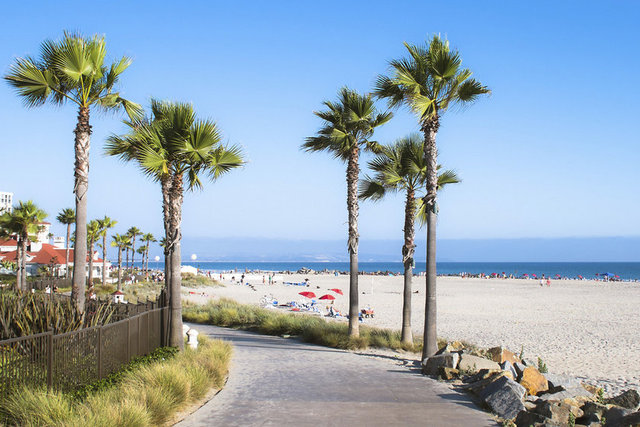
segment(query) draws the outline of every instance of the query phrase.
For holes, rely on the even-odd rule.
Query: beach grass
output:
[[[170,359],[149,364],[126,373],[117,384],[88,395],[81,399],[76,396],[42,388],[24,387],[2,399],[1,405],[4,422],[8,425],[18,425],[31,426],[39,425],[66,426],[82,425],[103,426],[154,426],[168,422],[175,413],[202,399],[212,387],[218,389],[223,386],[227,373],[232,351],[231,345],[220,340],[214,340],[200,336],[198,350],[187,348]]]
[[[241,304],[229,299],[222,299],[202,305],[185,304],[183,308],[183,320],[196,323],[201,323],[254,331],[263,334],[281,336],[286,335],[299,337],[302,341],[339,349],[364,349],[369,347],[417,352],[422,351],[422,343],[421,339],[415,339],[413,344],[402,343],[400,331],[372,327],[365,325],[360,325],[360,336],[356,338],[349,337],[347,323],[328,321],[321,317],[295,313],[280,313],[272,309],[267,309],[251,305]]]

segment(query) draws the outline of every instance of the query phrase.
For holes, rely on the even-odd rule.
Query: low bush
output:
[[[224,287],[224,285],[216,280],[202,275],[195,275],[191,273],[181,273],[182,281],[181,285],[184,287],[198,288],[199,287]]]
[[[402,344],[400,332],[391,330],[371,327],[364,325],[360,325],[360,336],[356,338],[348,337],[348,324],[339,322],[329,321],[316,316],[290,313],[281,313],[251,305],[244,305],[228,299],[221,299],[217,301],[212,301],[205,305],[185,305],[182,318],[186,321],[255,331],[267,335],[294,335],[306,342],[342,349],[363,349],[369,347],[387,348],[417,352],[421,351],[423,343],[419,340],[415,340],[413,345]]]
[[[73,426],[80,425],[103,426],[152,426],[167,422],[175,412],[202,398],[211,387],[221,388],[224,383],[232,350],[230,344],[222,341],[199,337],[199,346],[197,350],[188,349],[162,361],[154,361],[124,372],[117,380],[90,391],[85,395],[63,393],[39,388],[25,387],[3,399],[1,403],[4,420],[8,425],[52,425]]]

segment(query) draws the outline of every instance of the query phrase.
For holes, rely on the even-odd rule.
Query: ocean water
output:
[[[456,275],[462,273],[478,274],[483,273],[489,275],[493,273],[511,275],[519,277],[525,274],[531,275],[550,277],[558,276],[570,278],[577,278],[582,275],[586,280],[601,277],[605,273],[612,277],[616,275],[622,280],[640,280],[640,262],[634,262],[468,262],[441,262],[437,264],[437,275]],[[296,271],[303,267],[317,271],[328,270],[349,271],[349,262],[214,262],[184,261],[183,264],[194,266],[202,270],[217,272],[237,270],[238,271],[252,270],[273,271]],[[403,265],[399,262],[359,262],[359,270],[365,272],[381,272],[403,273]],[[417,262],[414,270],[415,274],[426,271],[426,263]],[[163,263],[150,262],[150,268],[163,268]]]

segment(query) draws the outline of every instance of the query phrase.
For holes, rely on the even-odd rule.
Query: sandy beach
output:
[[[438,277],[438,335],[449,340],[464,340],[482,347],[502,345],[517,353],[523,348],[525,357],[534,360],[539,356],[546,362],[550,372],[570,374],[603,387],[608,394],[629,387],[640,388],[640,369],[636,363],[640,358],[640,342],[637,338],[637,332],[640,328],[640,284],[636,283],[562,280],[553,280],[550,287],[540,287],[537,280],[509,279],[484,279],[449,277]],[[349,276],[291,274],[282,276],[284,282],[302,282],[308,277],[309,287],[284,285],[281,281],[273,285],[263,284],[261,275],[247,275],[247,280],[253,287],[236,284],[231,281],[231,274],[225,274],[223,281],[225,287],[192,290],[207,296],[185,293],[185,299],[199,303],[218,297],[229,298],[242,303],[258,304],[263,295],[272,294],[280,303],[305,300],[297,293],[311,290],[318,296],[329,293],[328,288],[340,288],[345,296],[336,295],[335,306],[344,313],[348,312]],[[360,307],[371,306],[375,311],[375,318],[365,320],[365,324],[400,330],[403,276],[365,276],[359,277]],[[412,326],[416,336],[421,336],[423,328],[425,292],[424,277],[414,277]]]

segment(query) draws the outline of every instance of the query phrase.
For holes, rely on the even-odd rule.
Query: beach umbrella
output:
[[[335,300],[335,297],[333,295],[327,294],[322,296],[318,299],[323,300]]]
[[[584,277],[582,275],[578,275],[578,278],[582,279]]]
[[[315,293],[307,291],[303,292],[299,292],[299,295],[301,295],[307,298],[314,298],[316,297]]]
[[[343,295],[343,292],[339,289],[335,288],[333,289],[329,289],[329,290],[341,295]]]
[[[559,274],[554,275],[557,277],[561,277],[561,275]]]

